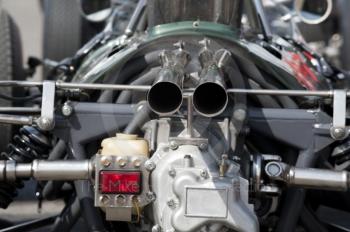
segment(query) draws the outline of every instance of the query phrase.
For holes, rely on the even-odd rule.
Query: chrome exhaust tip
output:
[[[182,90],[179,85],[173,82],[167,81],[160,81],[153,85],[149,91],[147,95],[147,100],[151,110],[156,113],[160,115],[169,115],[173,114],[178,111],[182,104],[183,100]]]
[[[214,117],[220,115],[225,109],[228,103],[228,96],[225,88],[223,85],[213,82],[204,82],[198,86],[195,90],[193,94],[193,105],[195,110],[201,115],[207,117]]]

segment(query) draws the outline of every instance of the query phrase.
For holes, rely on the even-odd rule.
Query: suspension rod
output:
[[[238,94],[261,95],[284,96],[307,96],[330,97],[334,97],[334,91],[332,90],[310,91],[308,90],[279,90],[263,89],[259,90],[253,89],[234,89],[227,89],[227,94]],[[146,92],[150,90],[151,86],[143,85],[134,85],[112,84],[105,84],[85,83],[63,82],[55,82],[56,88],[63,89],[79,89],[102,90],[114,90],[119,91],[121,90],[138,91]],[[44,82],[24,81],[0,81],[0,87],[42,87]],[[195,88],[184,89],[184,92],[189,93],[193,93]],[[350,97],[350,91],[346,91],[347,97]]]

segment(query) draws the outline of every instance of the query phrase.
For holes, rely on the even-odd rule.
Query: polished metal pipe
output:
[[[228,94],[241,94],[260,95],[283,96],[294,96],[298,97],[307,96],[330,97],[334,97],[334,91],[330,90],[311,91],[307,90],[283,90],[261,89],[262,90],[254,89],[239,89],[231,88],[226,90]],[[112,84],[105,84],[85,83],[63,82],[55,82],[57,88],[62,89],[79,89],[102,90],[114,90],[118,91],[122,90],[137,91],[146,92],[150,90],[153,86],[143,85],[134,85]],[[0,81],[0,87],[42,87],[44,82],[24,81]],[[195,88],[190,88],[188,89],[184,89],[184,92],[194,92]],[[347,97],[350,97],[350,91],[346,91]]]
[[[24,125],[32,125],[34,122],[35,121],[33,117],[31,116],[24,116],[16,115],[4,114],[0,114],[0,124],[7,124]]]
[[[281,162],[269,162],[265,167],[265,172],[270,179],[275,180],[282,181],[292,186],[296,186],[305,188],[326,190],[347,191],[350,186],[350,176],[349,172],[343,171],[337,171],[320,169],[306,168],[297,168],[286,164]]]
[[[203,72],[200,78],[200,83],[195,89],[193,95],[193,105],[195,110],[201,115],[207,117],[213,117],[218,115],[222,113],[225,109],[228,103],[228,97],[225,84],[218,67],[215,64]]]
[[[68,181],[72,180],[86,180],[90,179],[94,171],[94,167],[92,161],[88,160],[69,160],[55,161],[39,160],[35,160],[31,163],[17,163],[11,160],[6,161],[0,161],[0,181],[14,181],[18,178],[34,178],[38,180],[64,180]]]
[[[170,69],[162,69],[159,74],[159,76],[157,80],[149,91],[147,95],[147,100],[151,110],[160,115],[170,115],[178,111],[181,106],[183,101],[182,90],[182,86],[183,76],[179,73],[174,70]]]
[[[149,91],[147,95],[147,100],[151,110],[160,115],[170,115],[178,111],[182,104],[183,100],[183,90],[182,92],[184,77],[184,69],[188,62],[190,58],[188,53],[183,49],[183,45],[180,41],[177,45],[180,49],[173,51],[163,51],[160,56],[162,67],[155,82]]]

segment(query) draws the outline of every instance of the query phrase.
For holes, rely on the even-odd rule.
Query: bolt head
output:
[[[206,143],[201,143],[199,146],[200,150],[204,151],[208,149],[208,144]]]
[[[151,230],[151,232],[161,232],[161,227],[158,225],[154,225]]]
[[[171,148],[169,149],[176,150],[178,147],[178,145],[176,141],[171,141],[169,147]]]
[[[147,199],[150,201],[154,201],[156,198],[155,193],[151,192],[147,192],[146,195]]]
[[[99,197],[100,204],[101,203],[104,205],[108,205],[110,201],[110,200],[109,196],[105,195],[103,195]]]
[[[167,204],[171,209],[174,209],[176,205],[175,201],[172,199],[168,201]]]
[[[272,177],[276,177],[280,175],[281,175],[282,171],[282,167],[277,163],[275,162],[271,162],[273,163],[269,163],[265,168],[266,174]]]
[[[200,176],[203,178],[207,178],[208,174],[206,170],[201,170],[200,172]]]
[[[104,156],[101,158],[101,165],[103,165],[105,167],[109,167],[110,166],[112,161],[110,157]]]
[[[71,115],[73,113],[73,109],[71,105],[68,105],[70,104],[66,102],[62,107],[62,114],[67,117]]]
[[[125,205],[125,204],[127,200],[125,196],[123,195],[119,195],[117,196],[116,197],[116,203],[119,205]]]
[[[145,163],[145,167],[147,171],[152,171],[156,168],[156,164],[152,161],[151,160],[147,160]]]
[[[128,160],[122,157],[119,157],[117,160],[117,164],[121,167],[125,167],[126,166],[128,161],[126,161]]]
[[[175,177],[176,176],[176,172],[174,168],[171,168],[168,173],[170,175],[168,176]]]
[[[141,165],[142,161],[140,159],[137,159],[133,160],[133,166],[137,168],[139,168]]]

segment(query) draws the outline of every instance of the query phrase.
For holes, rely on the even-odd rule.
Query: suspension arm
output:
[[[94,170],[94,166],[92,160],[71,160],[55,161],[39,160],[35,160],[31,163],[17,163],[11,159],[6,161],[0,161],[0,181],[14,181],[17,179],[30,178],[34,178],[37,180],[63,180],[67,181],[82,180],[90,180],[93,176]]]

